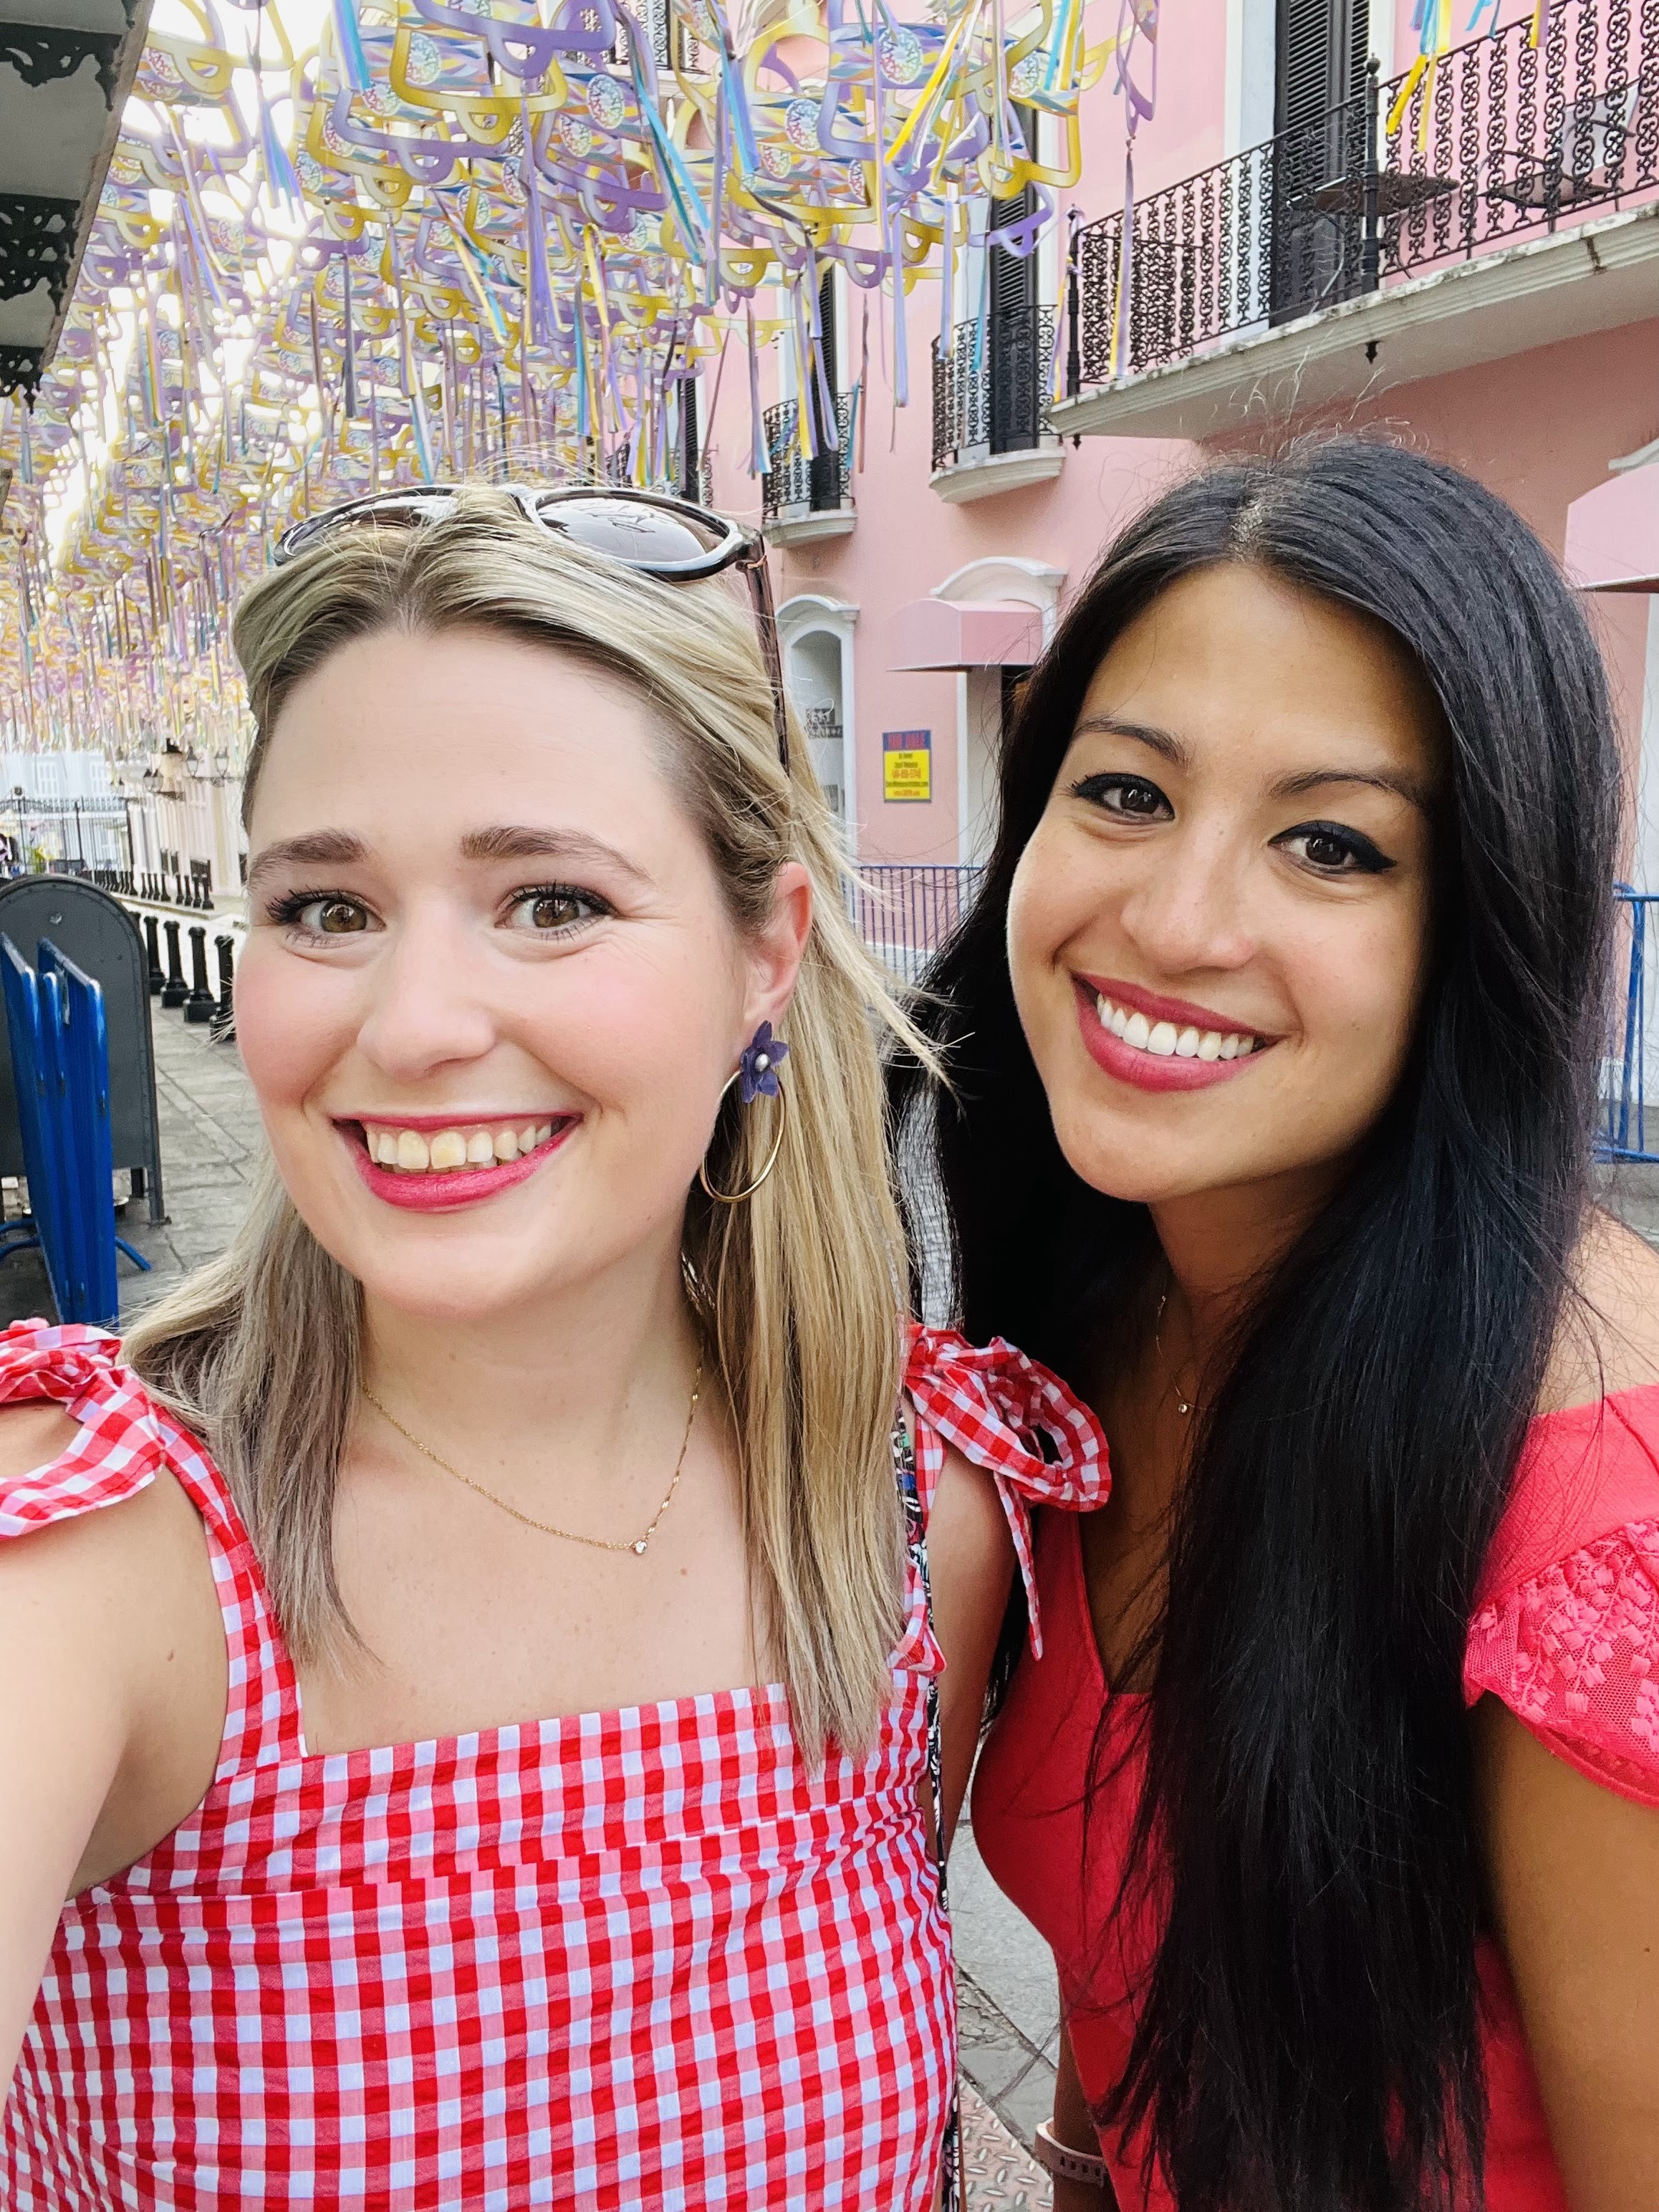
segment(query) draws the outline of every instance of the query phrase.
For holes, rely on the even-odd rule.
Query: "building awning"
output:
[[[896,611],[897,644],[891,666],[896,671],[957,670],[1000,666],[1029,667],[1039,658],[1042,646],[1042,617],[1038,607],[1016,600],[971,600],[953,602],[930,596],[905,604]]]
[[[1569,574],[1581,589],[1613,592],[1659,592],[1659,465],[1650,463],[1620,472],[1570,504],[1567,513],[1565,558]]]

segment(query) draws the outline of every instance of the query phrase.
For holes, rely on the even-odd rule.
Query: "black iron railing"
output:
[[[850,503],[854,411],[852,394],[842,393],[835,396],[836,441],[812,456],[802,452],[799,401],[793,399],[781,402],[765,410],[763,427],[770,465],[763,477],[763,519],[775,522],[793,512],[836,512]]]
[[[928,960],[967,915],[984,872],[978,866],[877,864],[860,866],[848,894],[853,919],[864,940],[898,979],[909,985],[916,984]]]
[[[1058,319],[1053,307],[1028,307],[988,314],[954,327],[947,350],[935,339],[933,349],[933,468],[936,471],[957,465],[965,458],[1035,449],[1052,434],[1048,398]]]
[[[1135,204],[1127,240],[1121,210],[1079,231],[1069,392],[1172,363],[1232,335],[1316,312],[1400,276],[1526,239],[1659,191],[1659,0],[1554,0],[1542,40],[1534,45],[1531,18],[1482,36],[1388,82],[1370,75],[1364,92],[1316,122],[1281,134]]]

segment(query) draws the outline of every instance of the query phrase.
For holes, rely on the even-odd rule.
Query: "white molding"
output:
[[[1370,57],[1377,60],[1381,77],[1385,82],[1395,74],[1395,0],[1368,0],[1368,42]]]
[[[780,635],[786,642],[818,629],[829,630],[840,636],[857,622],[860,610],[858,605],[830,593],[808,592],[793,594],[777,606],[775,618]]]
[[[1054,479],[1063,466],[1063,452],[1058,444],[1021,452],[994,455],[934,471],[929,477],[930,489],[946,503],[958,506]]]
[[[772,521],[763,525],[763,533],[768,544],[790,546],[851,534],[857,519],[854,508],[845,507],[837,509],[807,513]]]
[[[1227,0],[1224,27],[1225,66],[1224,96],[1224,159],[1273,137],[1276,47],[1276,11],[1274,0]]]
[[[1058,617],[1059,598],[1066,571],[1025,556],[1000,555],[981,557],[956,570],[933,590],[931,596],[956,605],[977,599],[1012,600],[1030,605],[1041,613],[1045,643],[1052,636]]]
[[[1322,310],[1262,334],[1237,337],[1209,352],[1054,405],[1053,422],[1062,434],[1204,438],[1260,423],[1265,428],[1291,416],[1649,318],[1659,311],[1659,206],[1649,206],[1453,265]]]
[[[846,831],[849,850],[856,850],[860,826],[857,811],[857,726],[855,687],[856,659],[854,634],[860,611],[858,605],[829,592],[810,592],[793,594],[777,607],[775,618],[781,642],[786,651],[808,636],[821,633],[835,639],[839,649],[842,743],[842,788]]]

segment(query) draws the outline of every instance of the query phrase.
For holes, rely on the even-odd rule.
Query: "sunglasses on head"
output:
[[[701,580],[734,568],[742,571],[748,586],[772,694],[780,760],[789,768],[787,725],[781,660],[764,544],[758,533],[689,502],[665,495],[606,487],[548,489],[510,485],[488,488],[505,492],[527,520],[623,567],[666,581]],[[284,532],[275,549],[275,563],[279,567],[345,529],[414,527],[444,521],[455,514],[464,494],[459,486],[414,485],[360,497],[299,521]]]

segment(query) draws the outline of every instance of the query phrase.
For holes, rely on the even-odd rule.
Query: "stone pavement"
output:
[[[1048,2180],[1026,2153],[1032,2129],[1049,2111],[1059,2013],[1051,1960],[1032,1929],[996,1890],[979,1860],[965,1821],[951,1856],[951,1896],[957,1946],[963,2092],[963,2141],[968,2212],[1049,2212]],[[142,1200],[122,1210],[119,1231],[153,1262],[150,1274],[139,1273],[124,1256],[118,1260],[123,1321],[225,1249],[243,1218],[264,1144],[257,1109],[234,1045],[212,1042],[206,1025],[194,1026],[151,1001],[167,1222],[152,1229]],[[38,1254],[26,1251],[0,1266],[0,1323],[52,1310]]]

